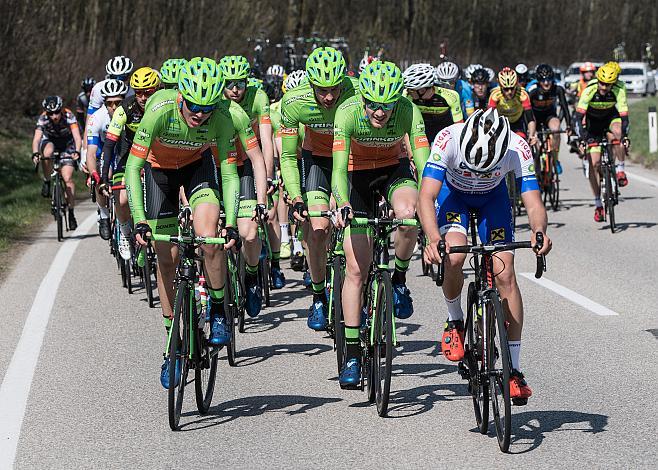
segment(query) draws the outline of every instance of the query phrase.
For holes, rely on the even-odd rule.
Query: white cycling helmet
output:
[[[306,78],[306,70],[295,70],[288,75],[284,82],[284,86],[286,91],[293,89],[300,85],[302,81]]]
[[[451,62],[443,62],[436,67],[435,75],[436,81],[445,83],[454,81],[458,76],[459,72],[459,68],[455,63]]]
[[[429,64],[413,64],[405,70],[403,74],[405,88],[414,89],[428,88],[434,86],[435,74],[435,70],[433,66]]]
[[[516,65],[515,70],[518,76],[519,75],[520,76],[528,73],[528,69],[526,65],[522,63],[520,63]]]
[[[106,73],[111,76],[123,76],[127,75],[132,72],[133,68],[133,63],[128,57],[124,56],[116,56],[108,61],[106,65]]]
[[[459,148],[465,165],[474,172],[485,173],[489,171],[497,165],[507,152],[510,138],[510,125],[507,117],[499,116],[496,108],[490,108],[485,111],[476,110],[465,122],[459,138]]]
[[[104,99],[112,97],[123,96],[127,95],[128,89],[128,85],[124,82],[120,80],[112,79],[107,79],[102,82],[102,85],[100,91],[101,95]]]
[[[492,82],[495,80],[496,76],[496,74],[494,70],[488,67],[484,67],[485,71],[488,73],[489,77],[489,81]]]
[[[283,77],[285,72],[284,67],[278,64],[274,64],[269,67],[266,71],[266,75],[270,75],[274,76]]]
[[[482,65],[478,64],[469,64],[464,70],[464,77],[468,80],[470,80],[471,76],[471,75],[474,71],[478,69],[483,68]]]

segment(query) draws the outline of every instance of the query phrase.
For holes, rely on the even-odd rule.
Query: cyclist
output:
[[[102,239],[109,240],[111,236],[111,222],[109,216],[107,193],[101,190],[101,180],[99,172],[103,166],[103,160],[107,161],[108,166],[115,156],[114,152],[103,154],[104,143],[106,139],[106,134],[115,111],[122,103],[128,91],[128,87],[123,81],[110,79],[102,81],[101,94],[104,100],[104,106],[89,117],[87,128],[87,146],[86,163],[89,173],[96,183],[96,198],[99,216],[98,222],[99,232]],[[130,252],[127,240],[123,240],[124,246],[120,248],[120,253],[123,249],[122,257],[128,249],[128,260]]]
[[[402,144],[405,134],[409,136],[414,163],[421,175],[429,153],[429,147],[420,110],[408,99],[402,95],[405,81],[399,68],[393,63],[380,61],[369,64],[359,77],[360,95],[353,96],[339,106],[335,119],[333,149],[332,193],[340,210],[337,226],[345,226],[345,217],[353,211],[357,216],[374,217],[371,192],[378,188],[389,202],[397,218],[414,218],[417,196],[417,183],[409,159]],[[363,298],[362,293],[371,260],[370,240],[366,228],[352,225],[344,241],[346,272],[342,293],[342,302],[345,321],[346,351],[346,364],[338,377],[341,386],[356,386],[360,381],[360,349],[359,334]],[[394,312],[397,318],[409,318],[414,311],[409,289],[406,286],[406,274],[417,237],[417,229],[413,227],[399,227],[395,237],[395,270],[392,277]]]
[[[78,121],[78,125],[82,127],[86,121],[86,115],[89,103],[90,94],[93,87],[96,83],[95,79],[92,77],[86,77],[81,84],[81,92],[77,95],[76,102],[76,116]]]
[[[583,91],[586,87],[588,83],[592,80],[597,69],[595,65],[591,62],[586,62],[578,68],[581,75],[579,81],[572,83],[570,87],[570,92],[578,97],[580,97]]]
[[[104,81],[113,79],[127,82],[133,69],[133,63],[128,57],[122,56],[116,56],[108,61],[106,65],[106,70],[107,78],[95,84],[90,94],[89,105],[87,111],[88,116],[93,115],[97,110],[103,108],[104,102],[101,92]]]
[[[215,158],[219,161],[221,184],[226,215],[226,228],[221,232],[227,241],[224,249],[231,249],[239,239],[239,234],[235,228],[236,218],[235,196],[239,191],[236,162],[228,155],[235,152],[234,139],[238,136],[249,157],[263,159],[247,115],[238,104],[222,99],[224,81],[218,66],[213,59],[196,57],[192,59],[180,70],[178,90],[160,90],[150,98],[135,137],[125,169],[125,178],[136,242],[143,246],[150,232],[172,234],[177,233],[179,206],[179,188],[183,187],[193,213],[194,232],[199,236],[216,236],[219,219],[219,190],[218,173]],[[232,325],[227,324],[223,304],[223,292],[225,273],[222,268],[224,259],[216,246],[204,245],[204,271],[210,302],[208,307],[211,324],[211,344],[218,346],[230,343]],[[175,252],[167,243],[154,243],[158,264],[158,287],[166,330],[171,324],[176,259]],[[166,389],[169,383],[168,362],[166,358],[161,371],[161,383]],[[144,201],[140,173],[143,168],[146,192]]]
[[[452,62],[447,61],[438,65],[435,70],[435,84],[442,87],[458,91],[456,87],[457,85],[459,74],[459,68],[456,64]]]
[[[438,265],[441,261],[437,245],[441,239],[445,240],[448,254],[451,246],[468,244],[469,209],[477,209],[479,220],[478,230],[480,239],[487,243],[508,243],[514,239],[511,210],[505,179],[505,175],[510,171],[514,171],[529,218],[533,245],[537,231],[546,233],[547,217],[533,169],[531,149],[526,141],[511,131],[509,121],[494,109],[477,111],[463,123],[455,124],[443,130],[434,141],[420,187],[418,212],[427,241],[425,260]],[[516,404],[524,404],[533,393],[520,372],[521,335],[523,322],[523,303],[515,275],[513,252],[503,252],[494,257],[494,270],[497,274],[496,285],[500,293],[509,325],[508,332],[512,366],[510,393]],[[467,255],[451,254],[446,259],[443,293],[448,308],[448,317],[441,341],[442,352],[449,361],[458,361],[463,358],[464,327],[461,295],[464,279],[462,268]],[[544,246],[538,254],[547,254],[551,248],[551,239],[546,234]]]
[[[130,85],[135,91],[135,95],[124,100],[111,116],[111,121],[106,133],[101,156],[101,169],[99,193],[106,197],[109,196],[110,176],[109,177],[110,164],[116,154],[113,170],[112,181],[115,185],[123,184],[125,167],[135,134],[144,114],[144,110],[147,100],[161,87],[161,81],[156,70],[149,67],[143,67],[136,70],[130,78]],[[131,247],[130,240],[131,228],[130,211],[125,190],[120,190],[115,199],[115,212],[120,231],[120,237],[118,247],[121,257],[127,261],[131,258]],[[106,107],[111,108],[108,104],[108,100],[106,96]]]
[[[531,81],[528,85],[527,90],[530,100],[534,117],[538,126],[542,126],[553,131],[560,131],[560,121],[564,118],[568,133],[571,128],[571,117],[569,111],[564,88],[556,83],[553,68],[547,64],[541,64],[536,67],[535,72],[536,79]],[[560,133],[549,136],[551,142],[552,158],[555,160],[558,174],[562,174],[562,167],[559,159]],[[557,107],[559,103],[561,116],[558,117]]]
[[[606,64],[597,70],[595,79],[589,82],[580,97],[577,107],[574,121],[576,125],[577,133],[582,141],[600,139],[610,134],[613,138],[612,153],[614,158],[617,162],[616,169],[616,175],[619,186],[623,187],[629,184],[624,169],[624,151],[620,143],[623,137],[627,136],[629,123],[626,91],[618,85],[618,71],[612,64]],[[595,206],[594,221],[599,222],[604,222],[604,212],[600,194],[599,174],[600,168],[600,147],[589,148],[590,162],[589,180],[595,199]],[[583,126],[583,118],[587,122]]]
[[[531,146],[536,144],[536,124],[528,94],[524,89],[519,86],[516,72],[508,67],[504,67],[498,74],[498,79],[500,86],[493,89],[490,96],[488,106],[490,108],[496,108],[500,115],[508,118],[510,125],[512,131],[527,139]]]
[[[162,83],[165,89],[177,88],[178,83],[178,75],[181,68],[187,62],[186,59],[181,59],[171,58],[164,61],[160,69],[160,75]]]
[[[281,106],[282,122],[281,132],[282,138],[281,170],[285,186],[293,205],[293,216],[298,223],[304,222],[308,210],[329,210],[334,118],[337,107],[355,94],[358,84],[345,74],[346,66],[344,58],[338,50],[330,47],[318,47],[312,51],[306,62],[307,80],[284,95]],[[327,301],[325,293],[326,249],[329,232],[329,221],[325,218],[312,218],[304,225],[304,236],[308,249],[307,258],[311,275],[313,298],[307,323],[310,328],[317,331],[325,329],[327,321]],[[298,169],[297,150],[300,124],[307,126],[302,143],[302,158]],[[303,194],[300,179],[305,182]]]
[[[440,130],[454,123],[463,121],[459,94],[454,90],[435,85],[436,76],[434,67],[429,64],[414,64],[405,70],[403,77],[407,95],[420,110],[425,126],[426,135],[429,140],[433,140]],[[442,66],[448,63],[443,63]]]
[[[275,76],[280,78],[283,79],[285,78],[285,70],[283,66],[278,64],[272,64],[274,65],[269,66],[266,71],[266,76]]]
[[[254,161],[248,158],[241,146],[237,143],[238,157],[238,174],[240,179],[239,210],[250,214],[255,210],[259,218],[265,216],[267,211],[267,178],[272,182],[273,168],[273,152],[272,131],[269,107],[269,99],[264,91],[253,85],[248,85],[248,79],[251,71],[249,63],[244,56],[225,56],[218,62],[224,81],[224,99],[237,103],[248,115],[253,129],[263,152],[265,160]],[[258,222],[250,217],[238,217],[238,229],[243,241],[242,252],[245,258],[246,274],[245,282],[246,290],[246,312],[253,318],[260,312],[262,301],[262,286],[258,285],[258,265],[262,247],[258,232]],[[282,287],[285,282],[279,266],[279,255],[280,247],[275,244],[281,240],[277,237],[271,237],[272,247],[272,277],[277,288]],[[271,210],[268,218],[274,218]]]
[[[68,108],[64,108],[62,98],[58,96],[47,96],[42,103],[43,111],[37,121],[32,144],[32,158],[36,166],[41,157],[51,158],[54,152],[60,152],[61,176],[66,186],[65,195],[69,210],[68,215],[69,229],[74,230],[78,227],[74,212],[75,200],[75,184],[72,177],[76,164],[75,160],[80,160],[81,138],[76,117]],[[50,179],[53,168],[52,160],[42,160],[43,180],[41,195],[45,197],[50,197]]]
[[[520,63],[515,66],[515,71],[517,74],[519,84],[522,88],[526,88],[530,80],[530,76],[528,68],[525,64]]]
[[[478,68],[470,75],[471,79],[472,93],[470,96],[470,100],[472,100],[471,115],[474,110],[486,110],[489,103],[489,98],[491,93],[491,89],[489,83],[489,76],[487,72],[484,68]],[[466,109],[468,115],[468,106]]]

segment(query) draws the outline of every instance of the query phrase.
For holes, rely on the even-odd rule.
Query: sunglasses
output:
[[[371,101],[366,99],[365,102],[366,107],[374,111],[376,111],[380,109],[386,112],[394,109],[396,102],[388,103],[379,103]]]
[[[204,106],[193,103],[186,99],[184,99],[186,106],[191,113],[202,113],[206,114],[210,113],[216,109],[217,105],[215,104]]]
[[[61,114],[61,111],[48,111],[45,113],[49,116],[53,116]]]
[[[517,88],[515,87],[501,87],[502,91],[505,92],[511,92],[515,90]]]
[[[225,88],[230,90],[234,88],[236,88],[240,90],[245,89],[247,85],[247,81],[245,80],[233,80],[226,82],[225,87]]]
[[[149,96],[156,92],[156,88],[148,88],[150,89],[145,89],[135,90],[135,94],[138,96]]]
[[[122,100],[106,100],[105,102],[105,106],[108,107],[114,108],[120,106],[122,102]]]

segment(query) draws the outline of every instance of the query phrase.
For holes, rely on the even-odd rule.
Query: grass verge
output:
[[[658,166],[658,152],[650,153],[649,148],[648,119],[648,107],[652,106],[658,108],[658,97],[648,97],[648,98],[640,100],[629,105],[630,132],[629,136],[632,142],[631,155],[632,159],[642,163],[648,167],[654,167]]]

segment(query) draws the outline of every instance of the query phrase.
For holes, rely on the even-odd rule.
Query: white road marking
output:
[[[1,385],[0,386],[0,469],[8,469],[13,467],[22,425],[32,382],[49,319],[60,283],[75,252],[82,238],[72,238],[85,235],[96,222],[96,213],[92,212],[60,247],[36,294],[16,348]]]
[[[632,180],[636,180],[650,185],[656,187],[658,187],[658,180],[656,180],[638,175],[634,173],[626,171],[626,174],[628,178]]]
[[[546,288],[597,315],[602,316],[616,316],[620,314],[611,310],[606,307],[595,302],[590,299],[579,294],[544,277],[537,279],[535,278],[534,273],[520,273],[520,275]]]

